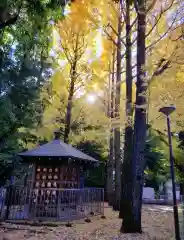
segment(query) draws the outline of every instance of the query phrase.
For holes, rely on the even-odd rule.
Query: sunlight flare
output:
[[[87,95],[86,100],[89,104],[94,104],[96,100],[96,96],[92,94],[88,94],[90,95]]]

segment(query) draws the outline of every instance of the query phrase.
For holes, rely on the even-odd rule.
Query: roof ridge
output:
[[[48,157],[71,157],[83,160],[96,162],[99,160],[97,160],[83,152],[77,149],[71,145],[65,143],[59,139],[55,139],[50,142],[42,145],[40,145],[33,149],[18,154],[19,156],[30,157],[43,157],[41,156]]]

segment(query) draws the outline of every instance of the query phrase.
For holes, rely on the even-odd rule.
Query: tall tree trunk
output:
[[[108,114],[110,118],[111,123],[110,130],[109,149],[109,157],[107,165],[107,182],[108,202],[111,207],[113,205],[114,187],[114,179],[113,175],[114,169],[114,128],[112,124],[112,123],[114,116],[114,99],[115,81],[115,74],[114,76],[115,70],[115,47],[113,50],[112,69],[112,74],[110,74],[109,85],[110,90],[109,99],[109,112]]]
[[[136,93],[136,104],[135,109],[134,130],[134,134],[132,168],[134,178],[133,201],[132,203],[133,217],[129,223],[129,227],[126,223],[127,229],[125,231],[131,233],[139,232],[140,233],[142,232],[141,223],[142,198],[143,187],[144,181],[144,169],[145,165],[144,160],[144,152],[146,137],[146,127],[147,95],[148,83],[146,78],[145,63],[145,54],[146,50],[145,45],[146,21],[146,13],[145,0],[136,1],[138,23],[137,30],[137,70]]]
[[[122,167],[121,184],[121,197],[120,212],[119,216],[125,220],[122,222],[122,226],[121,231],[126,231],[127,227],[126,225],[129,225],[129,222],[133,216],[132,211],[132,200],[133,196],[132,192],[133,186],[132,163],[133,136],[132,117],[133,119],[132,98],[132,53],[131,34],[130,11],[130,7],[129,0],[126,0],[126,107],[126,120],[125,127],[124,150],[124,155]]]
[[[76,76],[76,62],[75,60],[71,68],[71,79],[69,87],[69,92],[67,105],[65,119],[65,123],[64,138],[64,142],[67,143],[68,143],[69,139],[69,137],[71,126],[72,109],[73,105],[73,99],[74,91]]]
[[[117,49],[117,55],[116,74],[116,83],[115,102],[115,120],[119,122],[119,126],[115,128],[114,135],[114,139],[115,159],[115,197],[113,206],[114,210],[119,210],[120,208],[120,200],[121,192],[120,194],[121,188],[121,163],[120,144],[120,108],[121,88],[121,45],[122,47],[121,41],[122,25],[121,27],[122,21],[122,4],[121,2],[119,8],[120,6],[118,25],[118,30]]]
[[[108,162],[107,177],[108,175],[107,183],[108,199],[109,206],[112,206],[113,204],[114,188],[113,172],[114,170],[114,131],[112,127],[110,132],[109,147],[109,157]]]
[[[180,183],[180,195],[183,196],[184,194],[184,184],[182,183]]]

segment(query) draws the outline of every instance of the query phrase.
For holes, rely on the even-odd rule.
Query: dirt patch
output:
[[[57,227],[35,226],[11,224],[9,223],[3,223],[0,227],[0,240],[42,240],[40,239],[49,240],[114,240],[165,240],[170,240],[174,239],[174,228],[172,208],[168,209],[163,207],[161,209],[157,206],[148,206],[144,205],[142,213],[142,224],[143,234],[120,234],[119,230],[121,225],[121,221],[118,217],[118,212],[113,212],[110,208],[106,207],[105,212],[106,219],[102,219],[99,217],[91,217],[91,223],[86,223],[83,221],[74,221],[71,228],[62,225]]]

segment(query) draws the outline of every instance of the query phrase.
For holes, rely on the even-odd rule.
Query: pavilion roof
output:
[[[19,156],[26,157],[67,157],[89,161],[96,162],[98,162],[99,161],[82,152],[78,150],[70,145],[65,143],[57,138],[49,143],[39,146],[33,149],[19,154]]]

